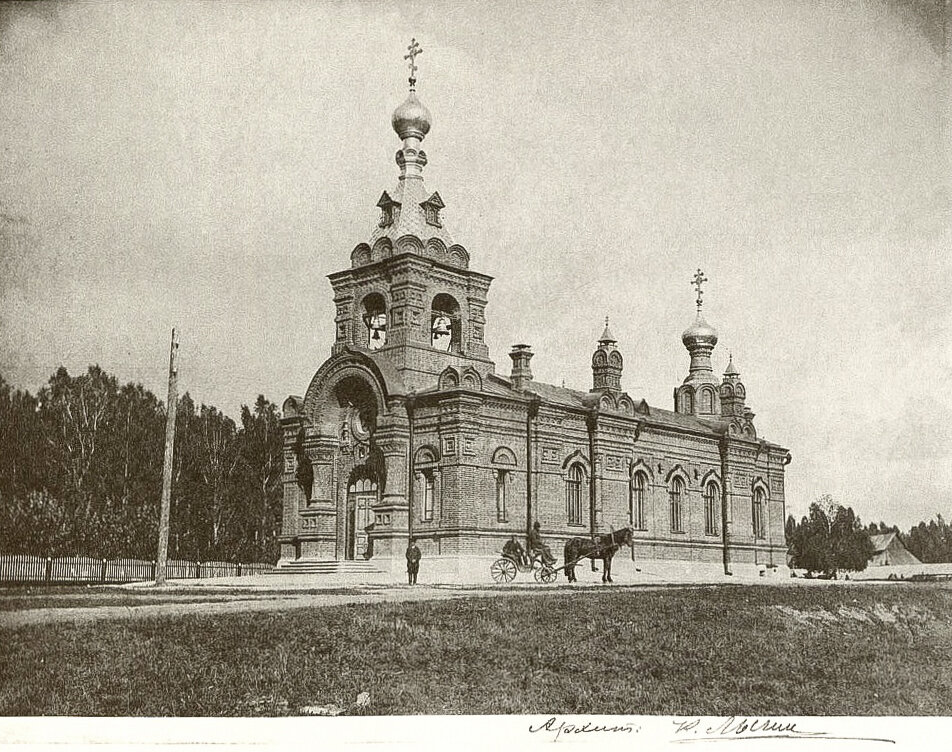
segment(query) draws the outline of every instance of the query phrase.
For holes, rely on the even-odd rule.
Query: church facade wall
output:
[[[784,448],[758,440],[744,386],[731,360],[720,384],[710,364],[718,333],[701,317],[703,272],[696,272],[697,317],[681,338],[692,359],[686,380],[675,388],[674,412],[639,404],[621,388],[624,360],[607,322],[592,358],[592,391],[584,392],[532,381],[529,345],[515,345],[510,379],[498,376],[483,338],[491,277],[469,269],[469,252],[452,241],[440,218],[443,198],[424,189],[422,172],[428,158],[419,146],[429,129],[429,115],[413,93],[394,115],[393,124],[404,146],[396,156],[401,175],[395,190],[379,199],[380,220],[351,254],[351,267],[329,275],[335,307],[332,355],[316,372],[304,398],[289,398],[284,407],[284,503],[280,543],[282,560],[367,558],[388,561],[398,570],[411,533],[425,555],[460,559],[496,555],[510,535],[522,538],[536,520],[558,558],[565,540],[632,526],[635,558],[769,566],[784,563],[784,467],[790,456]]]

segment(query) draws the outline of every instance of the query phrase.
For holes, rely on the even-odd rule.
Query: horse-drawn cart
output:
[[[565,543],[565,561],[562,565],[556,566],[546,563],[538,553],[522,556],[505,553],[491,565],[490,572],[494,582],[505,584],[511,583],[518,573],[532,572],[536,582],[548,584],[556,581],[559,571],[563,571],[570,582],[575,582],[575,566],[583,559],[601,560],[603,564],[602,582],[611,582],[611,564],[612,558],[621,545],[633,545],[632,528],[628,527],[621,530],[598,536],[591,539],[575,538]]]
[[[557,577],[558,568],[554,568],[546,563],[538,556],[520,560],[514,557],[504,555],[491,564],[490,571],[493,581],[497,583],[507,584],[512,582],[518,573],[525,573],[532,572],[536,582],[548,584],[554,581]]]

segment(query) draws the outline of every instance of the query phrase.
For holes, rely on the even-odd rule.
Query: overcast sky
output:
[[[536,379],[583,389],[591,387],[590,356],[607,314],[626,360],[623,387],[667,409],[690,361],[679,336],[695,315],[691,276],[699,265],[708,276],[704,313],[721,335],[713,360],[719,374],[733,351],[761,436],[790,448],[787,511],[799,515],[823,492],[852,507],[864,518],[907,525],[940,512],[952,518],[952,318],[950,312],[949,70],[936,3],[679,2],[621,3],[100,3],[3,5],[0,17],[0,373],[14,385],[35,392],[61,363],[76,374],[95,362],[125,381],[140,381],[164,399],[169,328],[181,329],[180,387],[233,415],[260,392],[276,402],[303,391],[331,349],[334,313],[326,274],[348,267],[351,249],[371,234],[379,194],[397,183],[391,113],[406,95],[405,47],[414,36],[422,43],[418,92],[433,114],[425,179],[445,199],[448,230],[472,255],[472,268],[493,275],[485,335],[500,373],[508,374],[510,344],[530,342]]]

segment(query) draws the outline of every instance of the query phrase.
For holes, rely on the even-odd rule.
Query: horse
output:
[[[611,583],[611,562],[613,557],[622,545],[633,546],[633,531],[631,527],[627,527],[621,530],[602,535],[597,535],[592,538],[574,538],[566,542],[564,550],[565,572],[569,582],[575,582],[575,564],[583,558],[589,558],[593,560],[600,559],[604,562],[603,569],[602,582]]]

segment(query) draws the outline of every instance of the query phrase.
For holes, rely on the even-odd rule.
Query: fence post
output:
[[[51,582],[52,578],[52,557],[47,557],[46,568],[46,582]]]
[[[156,576],[156,568],[157,570],[156,562],[154,559],[151,563],[151,575],[150,579],[155,582]]]
[[[196,579],[200,578],[201,576],[201,562],[197,561],[196,560],[195,575]]]
[[[101,559],[101,582],[106,582],[107,563],[107,559]]]
[[[238,561],[237,568],[237,576],[240,577],[242,576],[242,563]]]

